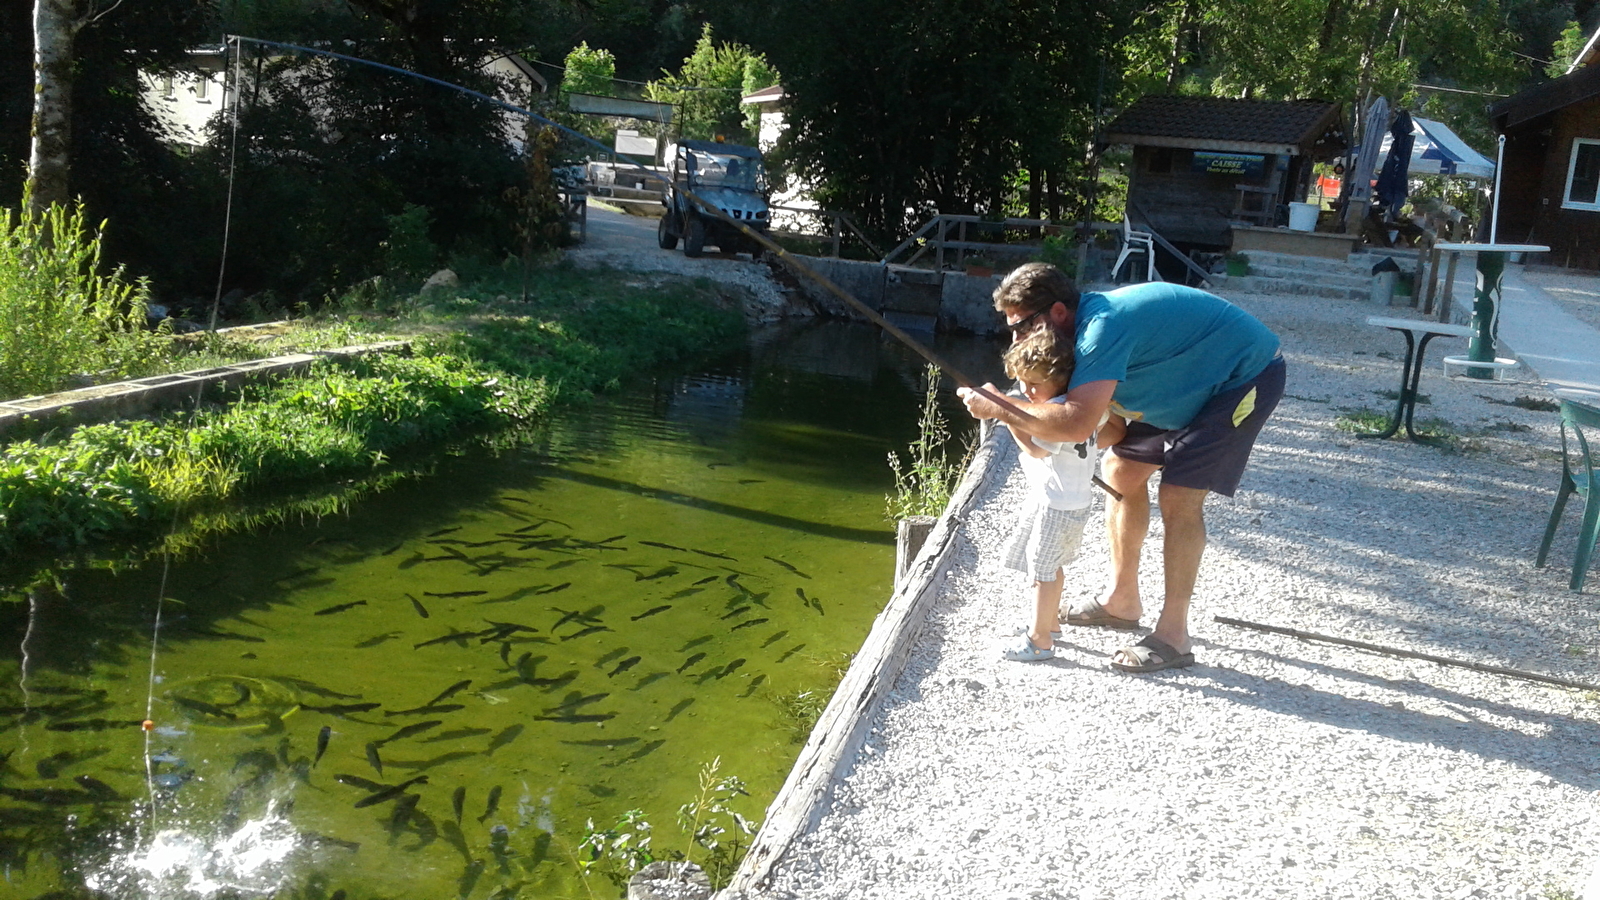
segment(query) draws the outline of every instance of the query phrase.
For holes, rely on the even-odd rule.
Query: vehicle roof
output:
[[[702,152],[707,152],[752,159],[761,159],[761,152],[756,148],[707,140],[685,139],[677,142],[679,147]]]

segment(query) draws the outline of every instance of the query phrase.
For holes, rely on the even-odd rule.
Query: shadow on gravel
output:
[[[1225,668],[1200,665],[1184,671],[1187,679],[1168,682],[1167,686],[1326,725],[1371,733],[1409,743],[1434,745],[1539,771],[1554,779],[1586,791],[1600,790],[1600,724],[1537,712],[1456,692],[1413,680],[1393,681],[1348,669],[1306,661],[1269,652],[1230,648],[1234,652],[1324,676],[1359,682],[1448,705],[1470,722],[1407,708],[1401,703],[1386,704],[1279,681]],[[1543,733],[1530,735],[1485,722],[1484,717],[1502,717],[1544,728]]]

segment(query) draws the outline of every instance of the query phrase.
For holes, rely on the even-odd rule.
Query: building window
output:
[[[174,82],[173,76],[169,74],[161,77],[160,85],[161,97],[171,99],[175,95]]]
[[[1567,178],[1563,207],[1573,209],[1600,210],[1600,140],[1584,139],[1574,139]]]
[[[209,77],[207,74],[203,73],[197,77],[194,88],[195,97],[198,100],[204,101],[208,99]]]

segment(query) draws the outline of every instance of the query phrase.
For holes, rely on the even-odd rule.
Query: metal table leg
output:
[[[1370,433],[1359,433],[1355,436],[1362,438],[1386,439],[1397,433],[1403,420],[1406,424],[1409,432],[1410,417],[1407,413],[1408,398],[1415,396],[1409,386],[1419,380],[1420,370],[1415,378],[1412,373],[1413,356],[1421,357],[1415,353],[1416,343],[1410,331],[1399,330],[1406,342],[1406,354],[1402,369],[1399,396],[1392,422],[1382,432]]]
[[[1431,340],[1438,335],[1434,333],[1428,333],[1422,337],[1418,346],[1412,371],[1409,391],[1403,401],[1407,407],[1405,426],[1407,434],[1413,441],[1427,443],[1432,442],[1431,438],[1419,437],[1413,429],[1413,420],[1417,399],[1419,394],[1420,376],[1423,369],[1423,359],[1426,347]]]

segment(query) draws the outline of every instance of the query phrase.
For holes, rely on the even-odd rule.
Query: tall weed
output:
[[[964,469],[964,460],[952,461],[948,447],[951,437],[948,423],[938,405],[939,370],[930,363],[925,370],[926,389],[919,423],[919,436],[911,443],[904,461],[899,453],[892,451],[888,454],[888,461],[895,478],[896,493],[887,497],[886,515],[892,521],[919,515],[939,516],[949,501]]]
[[[87,228],[81,205],[70,210],[54,204],[43,217],[33,222],[16,210],[0,208],[0,397],[9,398],[50,392],[69,386],[78,373],[95,373],[109,369],[119,374],[141,374],[160,358],[160,339],[144,329],[149,292],[146,283],[125,281],[121,268],[101,274],[101,232]]]

